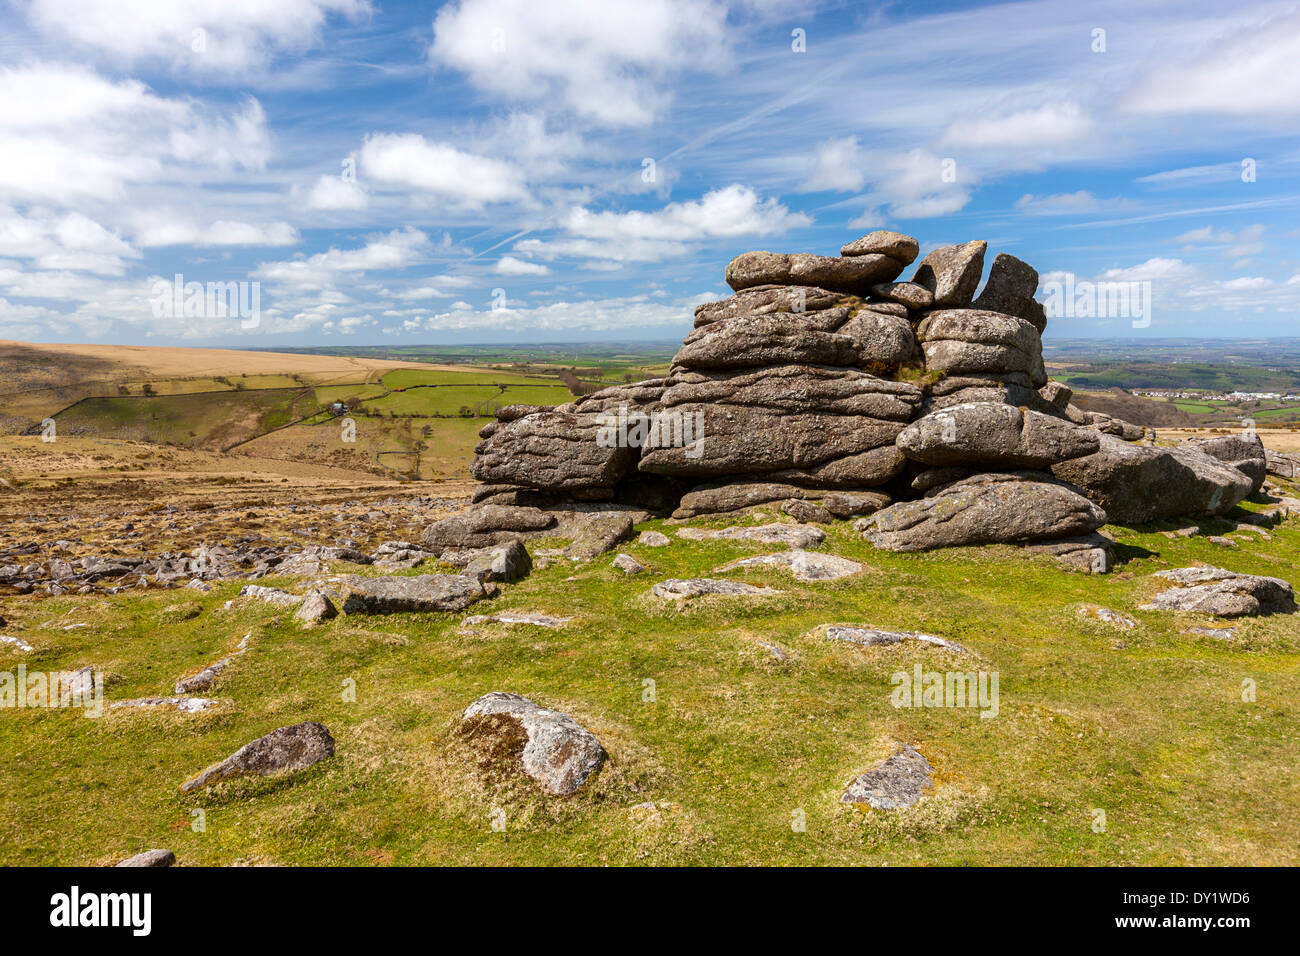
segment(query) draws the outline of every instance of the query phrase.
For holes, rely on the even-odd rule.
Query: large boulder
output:
[[[1030,265],[1007,253],[1000,253],[994,258],[985,287],[973,304],[976,309],[998,312],[1018,317],[1032,323],[1040,334],[1045,330],[1047,319],[1044,306],[1033,298],[1037,289],[1039,278],[1037,271]]]
[[[1184,442],[1184,446],[1195,449],[1233,466],[1252,480],[1251,494],[1257,492],[1262,486],[1268,471],[1267,455],[1261,440],[1256,433],[1217,436],[1206,439],[1195,439]]]
[[[892,551],[920,551],[939,547],[1046,540],[1088,534],[1106,523],[1106,513],[1077,490],[1043,472],[1029,472],[980,474],[946,486],[929,498],[892,505],[854,524],[876,547]]]
[[[828,257],[801,253],[787,254],[757,251],[744,253],[731,261],[726,268],[726,281],[736,291],[768,284],[815,286],[834,291],[860,295],[867,295],[873,285],[895,279],[906,264],[888,255],[868,254],[845,257]]]
[[[914,261],[919,252],[919,242],[914,238],[897,232],[886,230],[877,230],[844,245],[841,250],[841,256],[852,257],[875,254],[885,255],[897,260],[904,266]]]
[[[1023,319],[1001,313],[972,309],[944,309],[929,313],[916,328],[924,351],[927,369],[951,375],[988,376],[1023,372],[1032,388],[1042,387],[1047,381],[1038,329]]]
[[[305,722],[296,725],[280,728],[242,747],[224,760],[214,764],[181,785],[180,789],[185,793],[232,778],[251,775],[264,776],[279,775],[304,769],[334,755],[335,743],[327,728],[318,722]]]
[[[911,281],[932,292],[935,308],[962,308],[969,305],[981,278],[983,262],[987,244],[984,240],[976,240],[962,244],[944,247],[935,250],[923,259]]]
[[[848,309],[833,309],[811,314],[784,313],[723,319],[697,329],[689,334],[673,360],[675,366],[692,369],[738,369],[790,364],[813,364],[847,366],[863,366],[869,361],[862,342],[830,330],[842,324],[849,317]],[[912,332],[904,319],[904,323],[909,340]],[[906,355],[895,360],[894,365],[906,359]]]
[[[858,370],[790,365],[748,372],[683,373],[681,381],[664,392],[664,412],[697,418],[703,423],[703,447],[673,447],[651,440],[645,445],[639,467],[641,471],[687,477],[711,478],[809,468],[891,444],[919,407],[922,391],[912,384],[887,381]]]
[[[1006,468],[1041,469],[1056,463],[1099,451],[1100,437],[1094,430],[1036,412],[998,403],[971,403],[952,406],[932,413],[911,424],[899,434],[895,442],[908,458],[933,466],[990,465]]]
[[[544,708],[527,697],[511,693],[491,692],[474,701],[463,713],[461,731],[470,739],[487,741],[495,754],[504,756],[548,793],[559,796],[569,796],[581,788],[606,760],[607,754],[599,740],[567,714]]]
[[[348,614],[360,613],[374,614],[458,611],[496,593],[496,586],[468,575],[437,574],[416,576],[382,577],[343,576],[341,580],[343,609]]]
[[[520,486],[547,491],[560,491],[580,488],[611,487],[634,466],[636,449],[596,440],[603,423],[594,406],[591,413],[580,414],[558,411],[538,412],[504,423],[478,445],[472,469],[473,477],[480,482]]]
[[[1300,457],[1275,452],[1270,449],[1265,449],[1267,473],[1284,479],[1293,480],[1300,478]]]
[[[1056,476],[1081,488],[1087,496],[1105,509],[1110,521],[1122,524],[1138,524],[1181,516],[1225,513],[1250,494],[1253,486],[1252,480],[1236,468],[1194,448],[1186,447],[1165,448],[1130,444],[1113,435],[1101,434],[1099,449],[1096,453],[1053,465],[1051,469]]]

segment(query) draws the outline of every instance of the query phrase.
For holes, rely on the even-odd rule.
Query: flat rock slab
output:
[[[9,646],[20,652],[29,652],[33,650],[32,645],[20,638],[7,635],[0,635],[0,645]]]
[[[706,596],[767,596],[782,593],[776,589],[754,586],[741,582],[713,579],[668,579],[654,585],[650,593],[659,598],[677,600]]]
[[[407,577],[373,577],[346,576],[342,578],[344,612],[350,614],[357,613],[374,614],[458,611],[497,592],[495,584],[464,575],[439,574]]]
[[[504,611],[489,615],[477,615],[466,618],[462,623],[462,628],[470,628],[487,624],[522,625],[529,625],[552,629],[558,629],[573,619],[569,617],[555,617],[537,613]]]
[[[251,775],[268,776],[283,774],[305,769],[333,755],[335,751],[335,742],[327,729],[318,722],[306,722],[280,728],[245,745],[224,760],[212,765],[195,777],[182,784],[180,788],[183,792],[190,792],[232,778]]]
[[[1234,640],[1237,635],[1237,629],[1233,627],[1218,627],[1192,626],[1182,633],[1213,637],[1220,640]]]
[[[252,636],[250,632],[241,639],[235,651],[190,677],[178,681],[174,686],[174,693],[178,695],[187,695],[195,692],[209,689],[216,681],[219,675],[232,664],[235,660],[246,652]]]
[[[818,528],[806,525],[770,524],[752,527],[736,526],[718,530],[685,527],[677,532],[679,538],[690,540],[744,540],[770,544],[783,544],[796,549],[804,549],[821,543],[825,537],[825,532]]]
[[[951,651],[965,653],[965,649],[961,645],[933,635],[911,631],[896,631],[842,624],[820,626],[812,633],[823,632],[826,640],[847,642],[867,646],[893,645],[910,641],[937,646]]]
[[[841,803],[865,803],[878,810],[893,810],[912,806],[920,800],[925,789],[931,785],[932,768],[927,759],[911,746],[906,747],[876,767],[862,774],[853,780],[840,798]]]
[[[626,514],[593,513],[581,516],[573,541],[564,551],[564,556],[571,561],[585,561],[590,560],[613,549],[615,545],[631,536],[633,529],[633,518]]]
[[[1133,619],[1109,608],[1089,606],[1078,609],[1078,616],[1089,618],[1118,627],[1125,630],[1130,630],[1137,627],[1137,622]]]
[[[151,849],[128,858],[116,864],[117,867],[141,868],[164,868],[173,866],[176,862],[176,857],[172,851],[164,849]]]
[[[280,589],[254,585],[246,585],[240,589],[240,596],[247,597],[285,607],[296,605],[303,600],[301,597]]]
[[[211,698],[176,696],[167,697],[148,697],[116,702],[110,705],[110,709],[128,708],[169,709],[184,713],[193,713],[206,711],[217,705],[218,701]]]
[[[718,568],[716,572],[724,572],[736,569],[760,566],[788,567],[795,579],[805,581],[834,580],[861,572],[863,568],[861,564],[838,556],[800,550],[791,551],[742,559]]]
[[[1150,603],[1140,606],[1144,610],[1172,610],[1208,613],[1220,617],[1236,617],[1252,615],[1295,612],[1296,607],[1292,585],[1279,578],[1240,574],[1216,567],[1191,567],[1158,572],[1152,576],[1172,582],[1174,586],[1156,595]]]
[[[491,692],[474,701],[462,714],[462,730],[467,736],[496,738],[505,743],[525,774],[553,795],[568,796],[579,790],[607,759],[607,753],[598,739],[567,714],[544,708],[527,697],[511,693]]]

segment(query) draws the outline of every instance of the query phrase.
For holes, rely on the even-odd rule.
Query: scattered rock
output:
[[[965,649],[960,645],[942,638],[920,632],[908,631],[893,631],[852,625],[837,624],[820,626],[812,633],[823,632],[827,641],[842,641],[866,646],[889,645],[910,641],[934,645],[952,651],[965,653]]]
[[[232,663],[247,650],[251,637],[251,631],[241,639],[235,651],[219,660],[191,677],[180,680],[174,686],[174,693],[180,695],[190,694],[196,691],[207,690],[214,684],[218,676]]]
[[[715,530],[686,527],[678,531],[678,537],[688,540],[744,540],[770,544],[783,544],[793,549],[805,549],[821,543],[826,535],[821,529],[805,525],[768,524],[753,527],[736,526]]]
[[[558,629],[573,619],[568,617],[555,617],[541,614],[526,612],[503,611],[488,615],[477,615],[466,618],[462,623],[462,628],[471,628],[491,623],[510,625],[529,625],[552,629]]]
[[[1221,627],[1191,626],[1182,633],[1213,637],[1220,640],[1234,640],[1237,635],[1237,629],[1232,627]]]
[[[168,697],[147,697],[115,702],[110,705],[110,709],[127,708],[159,708],[172,709],[182,713],[194,713],[206,711],[217,705],[218,701],[210,698],[178,696]]]
[[[1089,617],[1105,623],[1113,625],[1122,629],[1129,630],[1136,628],[1137,622],[1133,619],[1107,608],[1094,606],[1088,606],[1079,609],[1078,614],[1082,617]]]
[[[312,589],[307,594],[295,615],[296,620],[304,624],[312,624],[336,617],[338,610],[328,596],[320,590]]]
[[[20,638],[6,635],[0,635],[0,645],[10,646],[20,652],[31,652],[33,649],[32,645]]]
[[[649,530],[641,533],[638,538],[636,544],[648,547],[663,547],[671,544],[671,539],[662,533],[657,531]]]
[[[646,572],[647,568],[631,556],[624,553],[619,553],[615,558],[613,562],[613,567],[620,570],[629,575],[633,575]]]
[[[116,864],[117,867],[164,868],[174,866],[177,861],[172,851],[164,849],[151,849],[128,858]]]
[[[566,714],[543,708],[528,698],[513,693],[491,692],[479,698],[464,711],[462,718],[462,733],[471,738],[489,738],[506,748],[511,758],[519,761],[519,769],[553,795],[568,796],[579,790],[607,759],[606,751],[598,739]]]
[[[834,580],[862,572],[862,564],[838,556],[802,550],[792,550],[784,552],[742,559],[718,568],[717,572],[760,566],[775,566],[788,568],[797,580],[807,581]]]
[[[240,589],[240,596],[247,597],[284,607],[298,604],[303,598],[280,589],[254,585],[246,585]]]
[[[771,588],[757,587],[740,582],[712,579],[669,579],[654,585],[650,592],[656,597],[673,600],[687,599],[704,596],[771,596],[782,592]]]
[[[335,751],[335,742],[327,729],[319,722],[306,722],[280,728],[245,745],[224,760],[209,767],[195,777],[182,784],[180,788],[183,792],[189,792],[233,778],[247,775],[270,776],[303,770],[333,755]]]
[[[522,579],[531,572],[533,563],[523,543],[515,538],[503,544],[486,548],[451,550],[443,552],[440,561],[462,568],[462,574],[483,581],[493,581],[508,582]]]
[[[893,810],[912,806],[920,800],[925,790],[931,786],[932,768],[927,759],[911,746],[904,746],[900,751],[874,768],[862,774],[852,781],[840,799],[842,803],[866,803],[877,810]]]
[[[1172,610],[1201,612],[1223,617],[1295,612],[1296,608],[1293,590],[1289,583],[1279,578],[1240,574],[1216,567],[1191,567],[1157,572],[1153,576],[1171,581],[1174,586],[1157,594],[1151,602],[1141,606],[1145,610]]]

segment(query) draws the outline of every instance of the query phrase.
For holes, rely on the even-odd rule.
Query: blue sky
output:
[[[341,0],[16,0],[0,8],[0,339],[238,346],[672,339],[689,329],[693,305],[725,295],[724,264],[749,248],[834,254],[843,243],[877,227],[916,235],[923,249],[979,237],[1034,264],[1046,280],[1150,281],[1153,321],[1138,329],[1126,318],[1055,318],[1047,337],[1300,336],[1300,5],[1289,3],[1098,2],[828,4],[699,0],[460,0],[442,5]],[[158,282],[258,282],[260,316],[158,314]]]

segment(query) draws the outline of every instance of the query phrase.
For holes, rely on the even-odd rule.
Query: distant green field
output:
[[[238,390],[150,397],[106,397],[85,399],[55,416],[58,429],[66,433],[97,435],[187,446],[224,446],[281,427],[310,413],[317,407],[314,396],[299,389]]]
[[[395,412],[400,415],[456,415],[464,408],[484,408],[518,403],[525,404],[558,405],[570,401],[573,397],[565,387],[551,384],[543,386],[533,385],[511,386],[504,391],[493,385],[442,386],[410,389],[403,392],[394,392],[364,403],[363,408],[388,414]]]
[[[416,369],[397,369],[385,374],[382,379],[383,384],[390,389],[405,388],[416,385],[492,385],[496,384],[553,386],[558,383],[555,377],[527,376],[505,371],[493,370],[443,371],[427,371]]]

